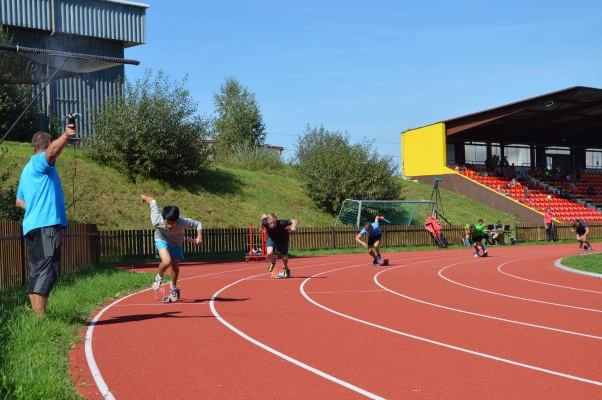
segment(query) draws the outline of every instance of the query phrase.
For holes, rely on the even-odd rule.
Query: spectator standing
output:
[[[544,220],[546,231],[546,241],[549,242],[554,242],[554,228],[553,224],[552,215],[550,211],[550,208],[546,208],[546,212],[544,215]]]
[[[42,316],[46,314],[48,298],[60,274],[61,262],[62,229],[67,227],[67,221],[64,196],[60,179],[55,167],[55,162],[72,137],[76,135],[75,125],[69,124],[66,128],[64,133],[54,141],[50,134],[45,132],[39,132],[34,135],[32,141],[35,153],[23,169],[20,179],[16,201],[16,206],[24,210],[23,233],[28,250],[30,277],[27,292],[32,308],[36,314]]]

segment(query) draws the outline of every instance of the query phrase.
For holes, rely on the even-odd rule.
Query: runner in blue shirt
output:
[[[380,266],[381,257],[379,249],[379,245],[382,233],[379,227],[380,221],[384,221],[384,216],[376,216],[374,223],[367,222],[364,227],[359,233],[356,237],[356,241],[366,248],[369,249],[368,253],[373,259],[373,266]],[[366,243],[361,240],[361,236],[366,233],[368,234],[368,243]],[[374,253],[373,248],[376,250],[376,254]]]

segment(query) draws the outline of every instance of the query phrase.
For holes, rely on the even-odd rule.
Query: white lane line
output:
[[[386,290],[348,290],[346,291],[318,291],[308,292],[306,293],[319,294],[329,294],[348,293],[368,293],[379,292],[383,292]]]
[[[175,303],[169,303],[157,302],[157,304],[150,303],[144,304],[116,304],[115,307],[121,307],[142,306],[149,306],[153,307],[157,306],[174,307]],[[180,301],[177,302],[177,305],[197,306],[204,305],[209,305],[209,299],[207,302],[191,303],[184,302]]]
[[[115,399],[105,382],[95,361],[92,349],[92,339],[94,327],[101,316],[112,306],[132,296],[137,293],[133,293],[118,300],[102,309],[91,322],[86,332],[85,345],[85,351],[87,362],[95,382],[100,392],[104,399],[111,400]]]
[[[459,347],[396,330],[348,315],[329,308],[317,302],[307,295],[304,290],[304,286],[309,280],[322,274],[350,268],[354,266],[335,269],[316,274],[304,280],[300,287],[301,294],[309,301],[319,307],[327,311],[345,318],[370,326],[403,336],[432,344],[466,353],[501,362],[541,372],[591,384],[599,386],[602,386],[602,382],[587,379],[551,370],[538,367],[507,359]]]
[[[508,276],[521,280],[539,284],[568,289],[572,290],[598,294],[602,294],[602,292],[598,291],[572,287],[555,284],[533,280],[517,276],[504,271],[500,268],[505,265],[515,261],[509,261],[498,266],[497,270],[501,273]]]
[[[221,323],[240,336],[245,339],[267,351],[292,363],[302,368],[349,389],[372,399],[385,399],[383,398],[349,383],[324,372],[299,361],[268,346],[249,336],[226,321],[221,317],[215,308],[214,303],[214,299],[223,291],[243,281],[251,279],[259,275],[241,279],[224,287],[215,293],[212,298],[210,304],[211,309],[214,315]]]
[[[374,282],[386,291],[401,297],[420,303],[439,308],[484,318],[510,323],[531,327],[563,333],[590,338],[595,339],[602,340],[601,336],[592,335],[545,326],[539,325],[492,316],[490,315],[477,313],[464,310],[441,305],[414,298],[392,290],[386,287],[378,281],[378,276],[383,273],[400,267],[394,267],[377,273],[374,277]],[[467,261],[449,265],[449,267],[456,265],[463,264],[476,261]],[[311,293],[310,291],[305,293]]]
[[[443,271],[452,266],[447,266],[440,270],[438,273],[439,276],[444,279],[451,283],[468,288],[474,290],[486,293],[519,300],[549,305],[560,307],[580,310],[593,312],[598,313],[602,313],[602,310],[586,308],[582,307],[574,306],[564,304],[556,303],[533,299],[510,295],[478,288],[468,285],[457,282],[449,278],[445,277],[442,273]],[[534,258],[535,257],[527,258],[520,259],[514,261],[521,261]]]
[[[122,301],[132,296],[151,290],[150,288],[146,288],[134,293],[132,293],[104,307],[95,317],[91,322],[86,332],[85,343],[85,349],[86,359],[94,380],[102,396],[108,400],[115,400],[106,383],[97,365],[93,354],[92,343],[94,327],[101,316],[110,308],[117,305]],[[232,272],[249,270],[259,268],[257,267],[245,268],[218,272],[179,279],[179,281],[201,278],[218,274],[223,274]],[[317,264],[312,266],[302,267],[298,269],[326,265],[332,265],[332,261],[331,263]],[[215,296],[209,302],[213,303]],[[347,261],[339,261],[343,263]]]

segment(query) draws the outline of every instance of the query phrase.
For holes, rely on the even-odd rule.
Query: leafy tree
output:
[[[234,77],[227,77],[221,86],[219,92],[214,94],[214,101],[216,118],[213,124],[213,136],[215,140],[218,155],[228,154],[235,148],[242,146],[255,147],[263,145],[265,141],[265,127],[260,108],[255,98],[255,94],[250,92]]]
[[[36,91],[36,86],[27,84],[0,84],[0,140],[23,111],[34,95]],[[19,77],[26,77],[32,70],[30,63],[25,61],[14,53],[10,52],[0,57],[0,81],[18,81]],[[30,141],[33,135],[39,128],[39,122],[38,118],[40,110],[34,106],[32,106],[7,138],[9,140],[26,142]],[[8,45],[12,45],[12,38],[4,28],[0,26],[0,44]]]
[[[199,140],[208,138],[208,120],[196,114],[198,107],[185,87],[186,79],[179,83],[173,82],[160,70],[153,78],[152,71],[147,70],[144,77],[133,83],[126,82],[116,97],[106,99],[104,105],[92,111],[92,126],[94,134],[89,140],[87,154],[94,160],[112,166],[132,180],[139,176],[157,178],[167,180],[195,175],[209,163],[209,147]]]
[[[8,156],[8,148],[1,146],[0,151],[0,220],[11,221],[17,221],[21,220],[24,214],[23,210],[16,207],[16,186],[8,185],[6,184],[10,178],[12,171],[18,167],[16,161],[8,162],[4,161]]]
[[[312,128],[308,125],[303,136],[299,137],[295,157],[295,161],[298,166],[299,176],[309,197],[322,209],[333,214],[337,213],[346,198],[357,199],[384,200],[400,199],[401,189],[398,179],[393,176],[397,170],[390,156],[381,157],[372,148],[372,143],[365,139],[361,142],[356,144],[350,144],[348,136],[337,131],[329,132],[323,126]]]

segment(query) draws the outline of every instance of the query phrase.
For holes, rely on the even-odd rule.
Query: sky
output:
[[[141,0],[150,6],[146,11],[147,44],[126,49],[125,58],[140,60],[140,66],[126,66],[126,78],[133,82],[142,77],[146,69],[163,70],[174,82],[187,78],[186,86],[198,104],[199,113],[211,116],[214,111],[213,96],[227,77],[235,77],[255,95],[262,112],[267,134],[266,144],[285,147],[283,156],[286,161],[294,154],[297,139],[308,125],[347,133],[352,143],[367,139],[373,141],[375,150],[397,163],[401,161],[400,134],[407,130],[573,86],[602,87],[602,55],[600,44],[602,36],[602,1],[513,1],[377,1],[262,1]]]

